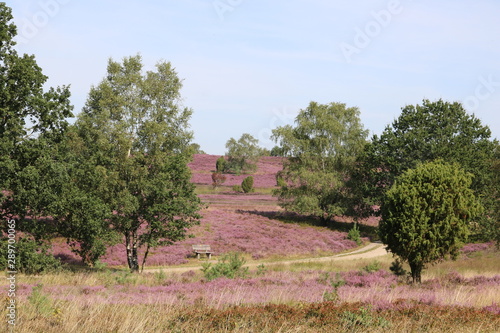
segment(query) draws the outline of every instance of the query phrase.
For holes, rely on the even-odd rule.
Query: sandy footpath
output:
[[[379,243],[370,243],[365,246],[352,252],[344,253],[332,256],[285,260],[276,261],[261,263],[252,263],[244,265],[244,267],[254,268],[261,264],[267,266],[279,264],[280,265],[288,265],[296,263],[319,262],[350,260],[374,258],[389,254],[385,249],[383,244]],[[181,273],[193,270],[197,270],[201,269],[201,261],[199,266],[176,267],[170,268],[145,269],[143,273],[150,273],[162,271],[166,273]]]

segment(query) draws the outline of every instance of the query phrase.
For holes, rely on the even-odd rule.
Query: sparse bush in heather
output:
[[[378,271],[381,269],[380,264],[380,262],[376,261],[373,262],[367,265],[362,268],[362,271],[364,271],[368,273],[370,273]]]
[[[265,275],[265,274],[267,271],[267,269],[264,264],[261,264],[257,266],[257,270],[256,275],[258,276]]]
[[[238,193],[242,192],[242,188],[241,185],[233,185],[232,189],[233,191]]]
[[[254,190],[253,185],[254,181],[253,176],[247,176],[243,181],[241,185],[243,192],[248,193],[253,192]]]
[[[225,160],[224,156],[222,156],[218,158],[216,162],[216,172],[221,173],[225,172],[226,170],[226,158]]]
[[[390,322],[382,317],[374,316],[371,309],[368,307],[361,307],[357,312],[346,311],[341,314],[341,320],[343,324],[347,331],[356,331],[360,330],[365,331],[371,328],[379,327],[386,328],[390,326]]]
[[[49,316],[53,314],[55,310],[53,306],[53,301],[46,295],[42,292],[43,284],[38,284],[32,288],[32,291],[28,298],[29,303],[33,306],[36,313],[42,316]]]
[[[237,253],[230,253],[225,255],[214,265],[210,263],[204,263],[202,266],[202,271],[204,274],[205,278],[209,281],[222,277],[226,277],[232,279],[238,277],[243,277],[247,275],[248,271],[248,267],[244,268],[242,267],[246,261]]]
[[[262,188],[272,188],[276,186],[276,173],[283,169],[283,159],[278,157],[260,157],[257,163],[257,169],[254,175],[254,186]],[[191,182],[198,184],[208,185],[212,185],[211,173],[207,172],[207,170],[213,170],[219,156],[213,155],[194,155],[193,160],[189,165],[192,172]],[[245,177],[245,175],[238,175],[234,174],[225,174],[227,178],[224,184],[228,186],[239,185]]]
[[[213,173],[212,174],[212,184],[213,188],[216,188],[222,185],[226,180],[226,176],[219,172],[215,172]]]
[[[347,237],[350,240],[355,241],[357,245],[361,245],[362,243],[361,237],[359,229],[356,222],[353,226],[349,231]]]

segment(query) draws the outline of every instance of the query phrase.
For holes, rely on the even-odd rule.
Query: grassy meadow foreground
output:
[[[235,279],[221,278],[208,281],[198,268],[183,273],[170,273],[168,269],[135,275],[122,270],[105,269],[100,271],[50,274],[42,276],[19,276],[18,292],[19,314],[17,332],[256,332],[364,332],[497,332],[500,324],[500,282],[498,253],[490,244],[467,250],[458,261],[441,263],[427,270],[421,286],[408,285],[389,272],[390,256],[368,259],[287,264],[265,264],[249,271],[246,275]]]
[[[274,175],[282,167],[280,158],[262,158],[254,175],[256,192],[249,194],[231,192],[231,186],[239,184],[245,176],[230,175],[222,188],[211,190],[211,173],[217,156],[198,155],[190,166],[193,172],[192,181],[197,184],[198,194],[206,205],[201,223],[190,231],[193,237],[168,247],[158,248],[151,252],[142,275],[127,272],[123,244],[110,247],[98,268],[83,269],[63,241],[53,243],[53,253],[67,263],[69,270],[40,276],[18,275],[16,296],[18,303],[16,332],[411,332],[497,332],[500,325],[500,267],[499,252],[492,243],[465,245],[458,261],[445,261],[429,267],[424,273],[422,285],[409,285],[405,277],[394,275],[389,268],[393,260],[390,255],[361,259],[323,260],[326,256],[353,251],[358,248],[357,242],[347,239],[347,232],[351,227],[350,221],[334,223],[328,227],[315,225],[315,221],[304,217],[283,213],[270,193],[276,182]],[[238,252],[245,259],[250,269],[240,269],[234,278],[221,277],[212,279],[201,271],[201,261],[194,258],[191,249],[192,244],[210,244],[214,251],[213,266],[224,254]],[[361,230],[364,242],[373,241],[376,219],[364,220]],[[313,258],[307,262],[293,261],[301,258]],[[1,287],[5,295],[8,288],[5,282]]]

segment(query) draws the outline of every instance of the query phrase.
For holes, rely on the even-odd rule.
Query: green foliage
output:
[[[362,243],[360,231],[356,224],[356,222],[350,230],[349,230],[347,238],[350,240],[354,241],[358,244],[356,245],[361,245]]]
[[[191,143],[189,146],[190,154],[203,154],[201,155],[207,154],[202,150],[200,145],[196,143]]]
[[[392,272],[397,276],[403,277],[408,275],[408,273],[403,267],[403,263],[400,258],[397,258],[396,260],[391,263],[390,270]]]
[[[286,153],[283,148],[278,146],[274,146],[271,150],[270,152],[270,156],[282,157],[286,156]]]
[[[62,139],[68,125],[66,118],[71,117],[70,92],[68,86],[44,89],[48,79],[42,72],[33,55],[19,55],[14,48],[17,29],[13,23],[12,10],[2,1],[0,7],[0,87],[0,159],[0,209],[5,216],[17,216],[21,227],[18,231],[29,233],[37,240],[50,238],[56,231],[56,214],[63,196],[61,190],[67,180],[64,161],[57,156],[57,145]],[[54,216],[49,222],[45,216]]]
[[[258,158],[262,155],[262,149],[258,145],[258,140],[249,134],[245,132],[237,141],[233,138],[229,139],[226,144],[228,159],[225,168],[226,171],[238,174],[243,173],[253,172],[256,170]]]
[[[287,210],[305,214],[309,214],[328,218],[344,214],[349,206],[347,199],[350,195],[346,183],[358,154],[363,148],[368,131],[364,130],[359,118],[359,109],[355,107],[348,108],[345,104],[340,103],[320,104],[311,101],[308,107],[300,112],[295,121],[296,127],[288,125],[273,130],[273,139],[280,144],[283,155],[290,156],[285,162],[281,174],[286,184],[273,192],[279,197],[280,205]]]
[[[249,193],[254,191],[253,185],[254,181],[253,176],[247,176],[242,182],[241,187],[244,193]]]
[[[229,253],[220,258],[217,263],[213,265],[207,262],[202,264],[202,271],[204,274],[205,278],[209,281],[216,279],[220,277],[234,278],[243,277],[247,275],[248,271],[248,267],[245,268],[241,267],[245,264],[245,260],[237,253]]]
[[[369,273],[375,272],[380,270],[381,269],[381,265],[380,262],[376,261],[373,262],[367,265],[362,268],[362,271]]]
[[[382,317],[377,317],[373,315],[372,310],[368,307],[361,307],[358,312],[345,311],[341,315],[341,321],[343,322],[343,326],[346,330],[354,332],[367,330],[367,329],[379,327],[384,328],[390,327],[390,322]]]
[[[137,275],[133,274],[130,272],[118,272],[114,277],[116,284],[121,285],[134,285],[137,283],[138,277]]]
[[[399,117],[391,125],[387,126],[381,136],[374,136],[371,141],[366,147],[358,163],[352,179],[358,189],[355,207],[364,209],[364,213],[368,214],[373,213],[370,208],[381,204],[384,194],[393,184],[396,178],[407,170],[415,168],[419,163],[441,159],[450,163],[458,163],[462,169],[474,175],[471,186],[482,199],[487,215],[491,205],[485,201],[491,196],[490,185],[494,174],[490,164],[499,141],[491,139],[491,130],[486,126],[482,125],[480,120],[473,115],[468,114],[460,103],[451,103],[440,100],[433,102],[425,99],[421,105],[408,105],[403,108]]]
[[[155,281],[156,279],[157,283],[161,283],[165,280],[167,276],[165,272],[163,270],[159,270],[161,271],[155,273],[154,275],[155,277]]]
[[[224,156],[222,156],[218,158],[216,162],[216,171],[217,173],[221,173],[225,172],[226,168],[226,158],[225,160]]]
[[[481,213],[482,208],[470,187],[472,182],[472,175],[465,172],[456,165],[447,164],[441,161],[423,163],[415,169],[408,170],[400,176],[386,194],[381,208],[382,212],[382,219],[379,226],[379,234],[382,241],[392,253],[409,263],[411,270],[413,282],[421,282],[421,272],[425,265],[443,259],[449,255],[452,259],[456,258],[461,245],[469,233],[468,224],[472,219]]]
[[[260,276],[261,275],[265,275],[267,271],[267,269],[264,264],[261,264],[257,266],[257,270],[256,275]]]
[[[190,144],[192,133],[187,130],[192,110],[179,105],[182,83],[169,62],[158,62],[155,70],[143,73],[141,56],[125,57],[122,63],[109,60],[107,75],[99,85],[91,88],[88,99],[75,125],[77,136],[75,140],[80,160],[88,161],[91,174],[99,174],[98,181],[87,191],[99,199],[107,210],[110,229],[123,235],[126,247],[128,264],[131,271],[139,271],[138,248],[145,247],[142,263],[143,268],[150,249],[162,245],[168,245],[184,238],[188,228],[199,222],[200,199],[194,194],[194,185],[190,183],[191,174],[187,165],[191,158],[192,148]]]
[[[329,280],[332,290],[330,291],[325,291],[322,297],[323,301],[331,302],[335,302],[339,301],[338,288],[346,284],[345,280],[341,277],[341,276],[337,271],[335,278],[330,278],[330,274],[326,271],[318,280],[318,282],[326,284]]]
[[[286,181],[281,176],[277,176],[276,179],[276,186],[281,187],[286,187],[287,185]]]
[[[30,237],[25,237],[19,239],[15,244],[15,265],[15,271],[27,274],[38,274],[57,271],[62,268],[61,262],[57,259],[49,252],[50,244],[40,241],[36,241]],[[7,261],[9,252],[8,249],[8,239],[5,237],[1,239],[0,254],[0,267],[7,267]]]
[[[32,305],[37,313],[38,314],[46,317],[54,314],[56,310],[53,305],[53,301],[46,295],[42,293],[43,284],[39,284],[33,287],[32,286],[32,291],[28,298],[30,305]]]
[[[485,207],[485,213],[479,222],[474,228],[477,236],[475,240],[484,241],[492,240],[496,241],[497,247],[500,247],[500,142],[496,148],[494,157],[492,161],[491,169],[493,174],[491,181],[487,187],[486,193],[488,194],[482,197],[483,204]]]
[[[101,260],[96,260],[94,264],[94,269],[97,271],[106,271],[108,270],[107,265],[108,264],[100,261]]]
[[[233,191],[238,193],[242,192],[242,188],[241,185],[233,185],[232,188]]]

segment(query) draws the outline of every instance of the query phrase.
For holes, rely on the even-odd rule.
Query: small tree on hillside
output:
[[[218,158],[216,162],[216,171],[217,173],[221,173],[225,172],[226,168],[226,161],[224,157],[225,156],[222,156]]]
[[[228,158],[226,166],[226,170],[234,173],[247,172],[255,172],[258,159],[262,154],[262,150],[258,145],[258,140],[249,134],[244,133],[238,141],[232,138],[227,141],[226,146],[228,150],[226,154]]]
[[[295,126],[287,125],[273,130],[273,139],[280,144],[280,155],[289,156],[284,162],[283,171],[279,174],[283,179],[282,186],[273,193],[279,197],[280,205],[288,211],[319,216],[325,222],[335,216],[344,215],[350,206],[347,201],[350,191],[346,184],[355,163],[356,158],[366,143],[366,137],[369,131],[364,130],[359,116],[361,111],[356,107],[348,107],[342,103],[319,104],[312,101],[307,108],[301,111],[295,120]]]
[[[226,176],[221,173],[217,172],[213,172],[211,178],[212,176],[212,185],[214,188],[214,189],[222,185],[226,180]]]
[[[482,211],[482,207],[470,188],[472,181],[472,175],[465,172],[456,165],[447,164],[439,161],[419,165],[414,169],[410,169],[397,178],[395,184],[386,192],[381,209],[382,213],[382,219],[379,226],[379,234],[382,241],[392,253],[409,263],[414,284],[421,282],[421,273],[426,265],[447,257],[456,258],[461,245],[469,233],[468,222]]]
[[[254,192],[253,191],[253,184],[254,180],[252,176],[247,176],[243,181],[241,185],[242,190],[246,193]]]

